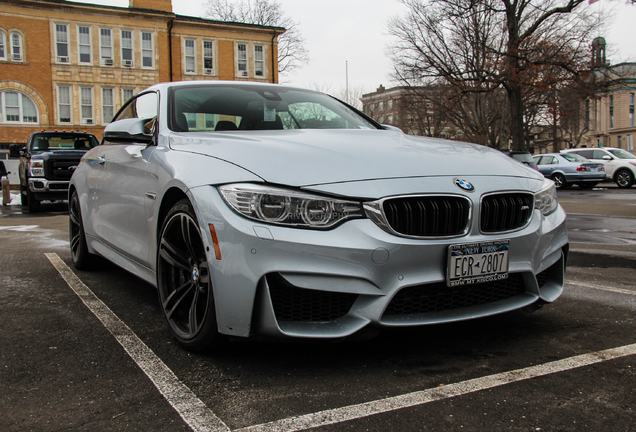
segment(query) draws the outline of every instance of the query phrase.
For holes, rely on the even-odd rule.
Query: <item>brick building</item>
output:
[[[10,143],[24,143],[31,132],[43,129],[87,130],[100,136],[104,126],[130,96],[158,82],[186,80],[241,80],[278,83],[277,37],[284,32],[284,28],[215,21],[173,14],[171,0],[130,0],[128,8],[78,3],[61,0],[0,0],[0,148],[8,148]]]

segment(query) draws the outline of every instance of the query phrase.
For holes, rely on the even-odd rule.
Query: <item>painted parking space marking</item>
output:
[[[636,343],[618,348],[614,348],[520,369],[496,374],[430,389],[365,403],[318,412],[239,429],[234,432],[286,432],[299,431],[358,419],[369,416],[421,405],[432,402],[489,389],[513,383],[595,364],[606,361],[636,354]]]
[[[636,355],[636,344],[631,344],[528,367],[392,397],[288,418],[234,430],[234,432],[293,432],[355,420],[375,415],[425,404],[549,375],[628,356]],[[171,370],[89,289],[55,253],[46,253],[47,257],[70,287],[89,309],[104,325],[153,383],[160,392],[192,430],[199,432],[231,432],[230,428],[215,415],[188,387],[181,383]],[[632,291],[615,289],[584,283],[569,283],[569,284],[608,290],[634,295]]]
[[[159,391],[187,424],[196,432],[225,432],[230,430],[219,418],[215,416],[195,394],[177,378],[171,370],[145,345],[127,325],[123,322],[89,289],[55,253],[46,253],[45,255],[70,287],[83,302],[90,311],[98,318],[140,368],[150,379]]]
[[[570,285],[599,290],[617,293],[629,295],[636,295],[636,290],[631,290],[623,289],[594,284],[583,282],[566,281],[566,285]]]

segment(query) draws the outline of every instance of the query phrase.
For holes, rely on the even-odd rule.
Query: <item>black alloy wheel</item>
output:
[[[71,256],[73,264],[76,269],[83,270],[91,268],[95,261],[95,256],[89,253],[86,240],[83,224],[79,199],[77,191],[74,191],[69,203],[69,232]]]
[[[633,185],[634,181],[634,177],[633,173],[626,169],[621,169],[616,175],[616,181],[617,185],[621,188],[629,188]]]
[[[212,343],[218,336],[214,300],[209,268],[204,243],[194,211],[188,200],[182,200],[173,206],[166,218],[161,231],[158,248],[157,267],[157,281],[160,301],[163,312],[173,335],[182,346],[189,350],[199,352],[213,348]]]
[[[553,180],[555,184],[557,189],[562,189],[567,187],[568,186],[565,178],[562,174],[558,173],[557,173],[552,176],[552,180]]]

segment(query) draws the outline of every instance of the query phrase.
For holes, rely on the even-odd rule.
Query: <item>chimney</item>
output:
[[[163,11],[173,13],[171,0],[129,0],[129,8],[138,8],[156,10]]]

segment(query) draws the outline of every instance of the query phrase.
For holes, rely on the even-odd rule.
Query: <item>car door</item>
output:
[[[554,156],[550,155],[543,155],[536,165],[538,169],[545,177],[550,178],[556,167],[558,162]]]
[[[89,221],[91,230],[102,243],[128,258],[147,266],[149,262],[149,237],[146,208],[147,195],[148,191],[156,191],[156,177],[149,175],[148,165],[156,148],[154,144],[142,141],[106,139],[107,132],[98,152],[92,152],[89,163],[91,170],[88,176],[89,199],[87,205],[89,212]],[[136,119],[144,119],[147,125],[155,126],[158,108],[158,95],[153,92],[139,94],[119,111],[109,128],[117,128],[119,124],[129,124]]]

